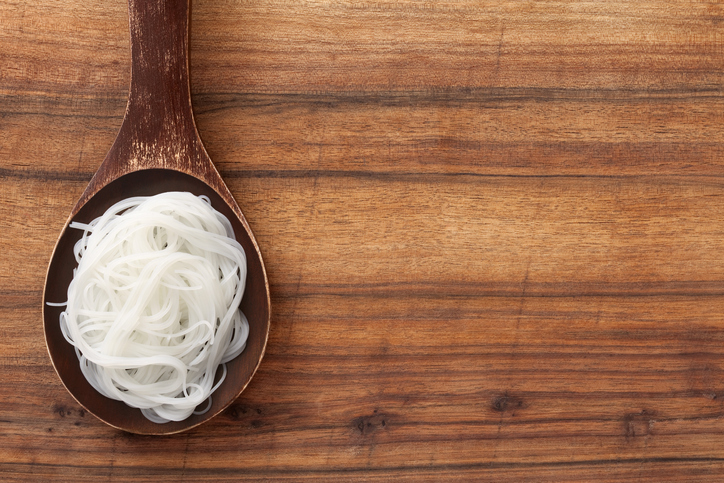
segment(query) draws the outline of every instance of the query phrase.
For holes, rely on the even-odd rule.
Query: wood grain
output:
[[[40,310],[43,278],[53,243],[69,211],[110,147],[121,123],[130,82],[126,3],[4,0],[0,4],[0,246],[5,256],[0,259],[0,472],[7,481],[190,481],[287,480],[442,481],[451,479],[513,481],[716,481],[724,477],[724,250],[724,70],[723,6],[716,2],[389,2],[193,1],[191,16],[191,89],[198,128],[207,150],[243,211],[262,249],[271,285],[273,318],[267,353],[257,375],[236,403],[208,425],[175,437],[139,437],[112,430],[79,409],[54,374],[43,344]]]

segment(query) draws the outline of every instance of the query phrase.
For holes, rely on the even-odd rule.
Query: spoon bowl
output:
[[[251,380],[263,357],[270,328],[270,300],[269,287],[261,253],[250,228],[234,198],[208,156],[197,132],[192,112],[188,75],[188,0],[162,0],[158,1],[128,0],[131,37],[131,88],[126,112],[118,136],[105,159],[74,207],[57,242],[47,271],[43,300],[44,333],[51,361],[63,384],[80,405],[100,419],[113,427],[137,434],[172,434],[192,428],[214,417],[235,401]],[[214,208],[230,220],[237,240],[243,247],[247,260],[247,276],[245,292],[240,307],[248,319],[250,328],[246,348],[238,357],[227,363],[227,377],[213,394],[211,408],[202,415],[195,414],[182,421],[157,424],[145,419],[140,410],[101,395],[87,381],[81,371],[74,347],[67,342],[60,331],[59,316],[64,308],[46,305],[67,300],[67,291],[76,265],[73,249],[82,232],[68,227],[72,221],[86,223],[101,215],[116,202],[134,196],[150,196],[169,191],[184,191],[207,196]]]

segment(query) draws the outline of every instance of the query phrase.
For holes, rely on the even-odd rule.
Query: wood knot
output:
[[[257,418],[264,412],[259,408],[253,408],[243,405],[232,405],[227,409],[225,413],[228,418],[234,421],[248,421],[249,427],[253,429],[257,429],[261,427],[265,424],[262,420]]]
[[[381,413],[376,410],[370,415],[360,416],[352,420],[352,427],[362,435],[368,435],[381,430],[386,429],[388,425],[389,417],[387,414]]]
[[[244,419],[248,417],[262,414],[262,410],[259,408],[251,408],[247,406],[241,405],[232,405],[227,409],[226,414],[230,419],[235,420],[239,420]]]
[[[52,407],[53,412],[59,416],[59,417],[64,418],[71,415],[72,414],[72,410],[62,405],[56,404]]]
[[[623,418],[624,435],[627,440],[640,436],[648,436],[652,434],[655,421],[655,413],[656,412],[644,409],[639,412],[633,412],[625,414]]]
[[[515,411],[515,410],[524,408],[525,404],[523,399],[518,397],[509,395],[507,393],[502,395],[497,396],[492,400],[491,405],[491,409],[496,412],[503,413],[510,411]]]

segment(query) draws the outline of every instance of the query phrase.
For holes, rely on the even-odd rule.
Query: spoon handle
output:
[[[136,127],[135,140],[145,145],[145,149],[152,149],[155,144],[166,146],[179,143],[179,135],[184,142],[196,138],[191,104],[188,69],[188,48],[189,0],[128,0],[131,41],[131,85],[128,105],[124,123]]]
[[[79,202],[78,208],[101,188],[113,180],[133,171],[160,168],[181,171],[215,185],[223,183],[205,150],[198,134],[193,117],[189,83],[188,52],[189,0],[128,0],[131,54],[131,84],[127,106],[122,125],[112,147]]]

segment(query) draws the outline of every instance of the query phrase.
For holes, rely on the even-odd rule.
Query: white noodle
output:
[[[210,396],[226,377],[226,363],[244,351],[249,332],[248,321],[238,307],[244,292],[246,277],[246,259],[242,246],[236,241],[229,219],[211,207],[209,198],[181,192],[167,192],[155,196],[129,198],[114,205],[103,215],[87,224],[71,223],[71,227],[83,230],[83,235],[73,248],[78,264],[68,290],[68,299],[66,307],[59,317],[63,336],[75,347],[83,374],[91,385],[102,394],[140,409],[145,417],[156,423],[184,420],[193,413],[200,414],[211,408]],[[214,380],[220,365],[223,373],[215,385]],[[195,411],[206,400],[205,408]]]

